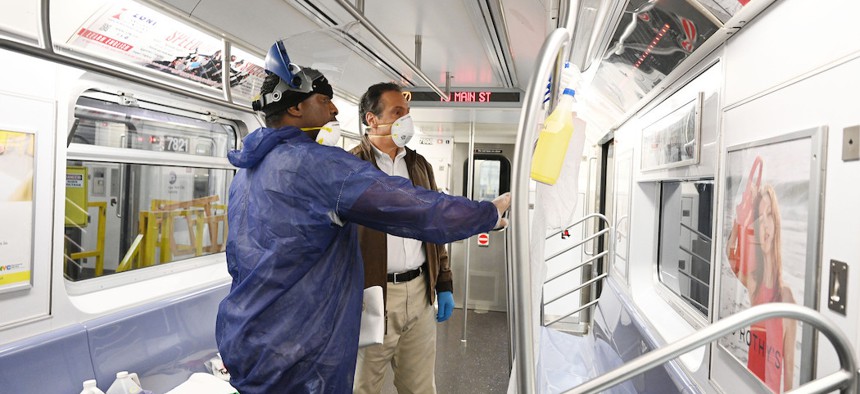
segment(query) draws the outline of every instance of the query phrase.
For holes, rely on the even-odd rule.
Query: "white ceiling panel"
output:
[[[456,86],[495,87],[502,87],[501,82],[491,67],[483,43],[476,29],[484,26],[475,26],[461,0],[439,0],[430,2],[421,0],[410,0],[397,2],[367,1],[365,15],[370,19],[406,54],[414,59],[415,47],[415,35],[422,35],[422,70],[439,86],[445,86],[445,71],[450,72],[453,77],[452,84]]]
[[[420,0],[403,0],[395,2],[378,0],[367,0],[363,14],[410,60],[415,60],[415,35],[422,36],[421,69],[440,88],[445,86],[445,73],[450,71],[452,87],[505,87],[495,67],[496,58],[487,56],[492,44],[487,42],[487,27],[471,6],[462,0],[439,0],[431,2]],[[190,14],[192,18],[237,38],[252,47],[247,50],[265,52],[274,40],[333,25],[343,26],[355,21],[335,0],[250,0],[239,2],[232,0],[143,0],[164,3],[177,10]],[[524,89],[534,66],[534,57],[546,34],[547,14],[543,4],[537,0],[516,0],[503,3],[512,55],[520,84],[519,88]],[[404,77],[418,86],[426,86],[408,67],[366,30],[355,28],[355,37]],[[383,70],[386,80],[399,81],[399,74]]]
[[[538,53],[550,29],[548,25],[548,12],[539,0],[515,0],[503,2],[506,23],[511,44],[511,50],[516,69],[520,89],[526,90],[534,72],[538,57]]]
[[[246,49],[266,51],[277,39],[319,28],[316,24],[281,0],[247,0],[240,2],[232,0],[200,0],[198,5],[193,10],[192,17],[212,26],[217,27],[255,47]],[[181,3],[187,3],[187,0],[167,0],[168,4]]]
[[[485,26],[475,26],[475,22],[470,18],[462,0],[439,0],[431,2],[420,0],[404,0],[395,2],[375,0],[365,2],[364,16],[392,42],[396,45],[405,56],[415,62],[415,35],[422,35],[421,70],[440,87],[445,87],[445,71],[451,72],[454,77],[452,84],[456,86],[493,87],[502,87],[499,77],[495,74],[487,56],[484,43],[476,30]],[[391,52],[368,32],[358,34],[363,42],[371,47],[408,78],[418,86],[425,86],[424,82],[418,78]],[[342,23],[354,21],[334,0],[323,0],[313,2],[319,8]]]

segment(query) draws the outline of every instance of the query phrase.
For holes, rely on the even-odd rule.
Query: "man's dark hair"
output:
[[[364,115],[369,111],[378,117],[381,115],[383,109],[380,100],[383,93],[390,91],[395,91],[402,94],[402,90],[400,86],[396,84],[387,82],[372,85],[362,96],[359,105],[359,119],[365,126],[369,126]]]
[[[275,100],[274,96],[266,97],[277,90],[282,80],[276,73],[268,73],[260,89],[260,96],[252,102],[252,106],[255,110],[264,112],[267,126],[272,128],[271,123],[276,123],[288,109],[296,106],[301,102],[315,94],[321,94],[333,99],[334,95],[333,88],[322,73],[312,68],[306,67],[298,71],[294,77],[294,83],[299,85],[292,88],[288,87],[279,92],[280,98]]]

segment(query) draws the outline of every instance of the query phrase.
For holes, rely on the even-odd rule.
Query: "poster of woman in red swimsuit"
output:
[[[812,155],[813,141],[809,138],[795,138],[786,140],[767,141],[729,148],[726,158],[725,188],[722,227],[723,241],[719,291],[719,317],[723,318],[750,307],[772,302],[804,303],[807,272],[810,268],[808,254],[808,239],[818,237],[809,233],[817,226],[809,225],[811,218],[810,200],[815,194],[810,187],[815,169]],[[739,330],[721,339],[719,345],[732,355],[768,388],[775,393],[788,391],[799,386],[802,361],[801,353],[809,349],[804,349],[800,327],[796,321],[787,319],[770,319]]]
[[[743,214],[743,224],[734,225],[729,238],[727,253],[731,264],[732,271],[746,288],[753,306],[771,302],[795,302],[790,288],[785,286],[782,276],[781,237],[781,220],[778,202],[773,186],[766,184],[758,188],[748,189],[749,201],[744,201],[751,206],[739,209]],[[753,324],[744,335],[744,339],[749,342],[747,356],[747,367],[774,392],[787,391],[793,387],[794,368],[785,367],[794,365],[794,347],[797,337],[797,323],[787,319],[773,319]],[[742,254],[745,248],[751,249],[746,256]]]

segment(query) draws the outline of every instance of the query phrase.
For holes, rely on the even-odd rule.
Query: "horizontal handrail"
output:
[[[608,219],[602,214],[598,213],[592,213],[581,218],[563,230],[558,231],[546,237],[547,240],[558,235],[563,233],[563,232],[571,229],[577,225],[591,218],[597,217],[609,223]]]
[[[689,254],[693,257],[697,258],[700,260],[705,262],[710,265],[710,260],[703,257],[688,249],[687,249],[683,246],[678,245],[680,246],[678,247],[683,251]]]
[[[682,294],[680,294],[682,299],[683,299],[689,302],[694,306],[698,308],[699,308],[706,313],[708,309],[708,307],[702,304],[696,300],[686,295]]]
[[[708,288],[710,287],[710,285],[702,280],[695,277],[686,272],[679,270],[678,273],[683,275],[698,282],[702,285]]]
[[[598,259],[608,254],[606,250],[600,253],[565,271],[555,275],[545,280],[544,284],[559,278],[577,269],[581,268],[589,263]]]
[[[740,328],[748,326],[754,323],[773,318],[788,318],[811,324],[829,339],[837,353],[841,367],[839,371],[807,383],[789,392],[794,394],[805,393],[819,393],[839,389],[842,394],[856,393],[857,383],[857,368],[850,342],[836,326],[815,310],[794,304],[784,303],[769,303],[762,305],[758,305],[723,319],[696,332],[678,341],[651,351],[609,372],[588,381],[565,392],[565,394],[596,393],[607,389],[647,371],[660,366],[664,363],[719,339]]]
[[[553,259],[581,245],[599,236],[608,232],[610,229],[606,228],[589,237],[581,240],[575,244],[569,246],[562,250],[555,253],[544,259],[546,261]]]
[[[548,326],[558,322],[568,317],[586,309],[596,304],[599,300],[600,299],[595,299],[588,303],[565,315],[555,319],[544,325]]]
[[[608,273],[604,273],[587,281],[578,286],[573,289],[562,294],[548,301],[544,301],[544,305],[549,304],[586,287],[606,277]]]
[[[711,237],[707,235],[696,230],[682,222],[680,222],[680,225],[685,228],[702,238],[706,239],[709,243],[712,241]]]

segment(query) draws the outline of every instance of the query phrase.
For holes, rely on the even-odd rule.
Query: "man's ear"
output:
[[[365,113],[365,120],[369,128],[374,128],[378,127],[378,119],[373,113],[369,111]]]
[[[288,108],[286,112],[292,116],[295,117],[301,117],[303,113],[303,111],[298,107],[302,104],[301,102],[289,108]]]

